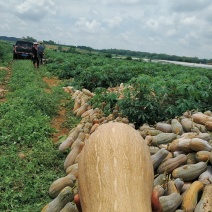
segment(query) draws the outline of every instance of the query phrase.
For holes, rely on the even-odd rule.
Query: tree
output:
[[[68,51],[68,52],[73,53],[77,52],[76,51],[76,46],[71,46]]]
[[[37,40],[35,39],[34,38],[29,36],[25,37],[23,35],[22,40],[33,42],[35,42]]]
[[[58,51],[62,52],[62,46],[58,46]]]
[[[45,44],[56,45],[56,43],[54,41],[50,40],[48,41],[43,41]]]

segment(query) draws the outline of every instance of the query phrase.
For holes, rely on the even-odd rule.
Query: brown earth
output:
[[[63,124],[66,120],[66,111],[65,107],[61,106],[63,105],[62,103],[59,109],[58,114],[58,115],[52,119],[51,125],[56,131],[56,133],[53,133],[53,142],[57,142],[61,136],[63,136],[67,135],[70,130],[69,128],[65,128],[63,125]],[[47,92],[51,92],[51,88],[60,84],[60,80],[59,80],[56,78],[50,78],[44,77],[43,80],[47,83],[49,87],[46,91]]]
[[[0,67],[0,72],[3,71],[7,71],[7,73],[6,77],[3,82],[0,83],[0,103],[3,102],[7,101],[6,100],[6,94],[8,91],[7,89],[6,91],[6,86],[9,79],[11,75],[11,73],[10,68],[4,67]]]

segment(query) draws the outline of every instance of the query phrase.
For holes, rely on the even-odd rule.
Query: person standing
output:
[[[33,42],[32,52],[33,56],[33,64],[35,68],[39,68],[39,64],[38,53],[38,43],[37,42]]]
[[[39,41],[38,50],[38,57],[40,64],[43,64],[44,48],[45,50],[45,48],[42,41],[40,43]]]

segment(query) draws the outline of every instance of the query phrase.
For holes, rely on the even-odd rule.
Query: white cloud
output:
[[[166,36],[170,37],[176,35],[177,34],[177,30],[175,29],[169,29],[167,30],[169,31],[165,32]]]
[[[78,31],[84,31],[90,33],[94,33],[98,32],[102,30],[101,23],[99,23],[99,22],[95,20],[90,20],[92,21],[87,20],[85,17],[81,17],[76,23],[75,25]]]
[[[195,15],[193,15],[189,17],[185,17],[184,20],[183,18],[181,22],[184,24],[189,25],[196,24],[197,23],[197,19]]]
[[[100,16],[101,14],[99,10],[95,8],[91,8],[90,11],[92,15],[96,16]]]
[[[0,25],[0,29],[3,31],[8,30],[12,29],[11,28],[7,23],[4,23]]]
[[[106,48],[117,48],[140,51],[156,52],[170,54],[176,54],[188,56],[197,56],[203,58],[212,58],[212,50],[211,46],[212,40],[212,12],[212,0],[180,0],[176,1],[164,0],[119,0],[115,1],[111,0],[71,0],[73,1],[62,0],[58,1],[54,0],[40,0],[36,1],[30,0],[8,0],[4,2],[0,0],[0,19],[3,20],[0,26],[1,35],[16,37],[29,36],[33,37],[39,40],[51,40],[72,45],[84,45],[99,49]]]
[[[16,6],[16,15],[21,18],[25,20],[28,19],[35,21],[39,21],[49,14],[51,14],[55,15],[57,12],[55,5],[55,3],[51,0],[41,0],[37,1],[31,0],[25,0],[24,2]]]
[[[123,33],[119,33],[115,38],[125,42],[127,42],[125,41],[129,42],[131,37],[131,33],[129,32],[121,32]]]
[[[159,26],[159,25],[158,21],[152,19],[148,19],[150,20],[147,20],[146,25],[151,28],[154,29],[158,28]]]
[[[106,19],[105,21],[108,25],[110,27],[116,27],[120,25],[123,21],[123,18],[119,16],[116,16],[109,19]]]
[[[200,11],[205,9],[209,6],[211,5],[211,0],[194,0],[196,1],[192,0],[177,0],[179,1],[174,1],[172,5],[171,6],[171,7],[174,11],[182,13],[185,12],[189,12]]]

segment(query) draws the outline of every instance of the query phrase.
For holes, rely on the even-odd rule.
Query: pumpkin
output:
[[[181,154],[173,158],[170,158],[166,160],[160,164],[157,170],[157,173],[160,174],[165,172],[170,173],[175,169],[180,166],[185,164],[187,162],[187,158],[185,154]]]
[[[195,208],[197,204],[198,199],[198,195],[201,190],[202,190],[204,186],[201,182],[197,181],[194,181],[191,185],[185,192],[182,196],[182,202],[181,209],[183,209],[185,211],[194,211]]]
[[[180,122],[176,119],[172,119],[171,122],[171,128],[173,133],[180,135],[182,135],[183,131],[183,127]]]
[[[212,197],[211,199],[212,191],[212,184],[210,184],[204,187],[206,188],[203,189],[203,193],[202,196],[195,209],[195,212],[207,212],[212,211]]]
[[[169,152],[165,149],[163,148],[158,151],[158,152],[151,156],[152,161],[154,169],[156,169],[162,162],[167,156]]]
[[[180,178],[184,181],[191,181],[195,179],[201,175],[207,168],[207,164],[204,162],[199,162],[195,164],[189,164],[182,166],[179,167],[173,170],[172,175],[175,178]]]
[[[58,195],[61,191],[61,190],[67,186],[73,187],[75,184],[76,179],[74,175],[72,173],[64,177],[62,177],[54,181],[51,185],[49,189],[49,196],[52,198],[54,198],[58,196]]]
[[[153,136],[152,145],[157,146],[161,144],[166,144],[171,142],[175,139],[177,138],[177,134],[173,133],[161,133],[155,136]]]
[[[178,207],[181,203],[182,202],[182,198],[180,194],[178,193],[172,193],[172,194],[165,196],[163,196],[159,197],[159,200],[162,206],[163,210],[163,212],[175,212]]]
[[[96,131],[91,134],[80,154],[78,164],[79,176],[78,174],[79,192],[83,212],[94,212],[99,211],[103,212],[110,211],[120,211],[149,212],[151,211],[151,196],[153,188],[153,167],[148,147],[138,131],[126,124],[115,122],[111,122],[100,125]]]
[[[171,125],[166,123],[160,122],[158,123],[157,123],[155,128],[158,130],[159,130],[166,133],[171,133],[172,132]]]
[[[197,113],[196,113],[192,115],[193,121],[197,123],[205,125],[203,124],[207,123],[205,122],[212,121],[212,117],[211,117],[200,112],[199,112]]]
[[[62,210],[68,202],[70,202],[74,200],[74,190],[69,186],[65,187],[62,191],[60,191],[59,195],[44,207],[41,212],[58,212]]]

